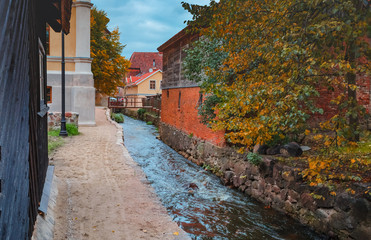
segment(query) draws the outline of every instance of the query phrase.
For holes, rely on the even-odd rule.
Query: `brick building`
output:
[[[185,134],[189,136],[193,136],[197,138],[219,146],[225,145],[224,136],[224,132],[215,132],[210,129],[199,121],[198,111],[197,109],[202,98],[199,93],[200,89],[197,83],[191,81],[185,78],[182,73],[182,60],[185,56],[184,50],[189,47],[189,43],[198,39],[198,35],[190,35],[185,28],[159,47],[158,50],[163,53],[163,70],[162,93],[161,118],[160,131],[162,139],[170,145],[176,141],[175,136],[181,136]],[[318,86],[318,90],[320,94],[318,101],[316,101],[316,105],[324,110],[324,114],[314,114],[310,122],[315,125],[320,121],[329,119],[337,113],[338,109],[330,103],[338,94],[338,92],[330,90],[326,87],[322,86]],[[357,76],[357,99],[360,104],[365,107],[367,113],[371,114],[371,78],[367,76]],[[368,129],[371,129],[371,122],[369,118],[363,121]]]
[[[184,28],[183,30],[178,33],[158,48],[159,52],[163,52],[163,69],[162,94],[161,115],[160,132],[162,137],[175,130],[179,130],[184,133],[190,136],[205,140],[213,144],[221,146],[225,144],[224,139],[224,132],[215,132],[200,122],[197,109],[199,105],[200,95],[200,87],[195,83],[185,78],[182,73],[182,59],[184,56],[184,51],[189,45],[189,43],[197,39],[198,35],[189,35]]]

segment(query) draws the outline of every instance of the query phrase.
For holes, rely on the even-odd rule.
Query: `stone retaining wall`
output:
[[[137,110],[127,109],[122,109],[121,112],[126,115],[130,117],[131,117],[147,122],[152,122],[155,126],[159,127],[160,119],[161,118],[147,113],[146,112],[143,116],[139,116],[137,112]]]
[[[258,166],[253,165],[246,160],[246,154],[238,154],[233,149],[226,147],[219,147],[186,134],[171,126],[161,122],[159,131],[162,141],[176,150],[185,157],[199,165],[207,165],[214,173],[220,177],[223,183],[239,190],[251,196],[269,206],[277,210],[285,213],[320,232],[325,234],[335,239],[368,239],[371,235],[371,198],[367,191],[371,191],[370,184],[355,184],[351,187],[357,193],[351,194],[343,190],[335,190],[336,196],[331,195],[328,187],[310,186],[304,182],[299,170],[288,166],[269,156],[263,156],[263,162]]]
[[[58,129],[60,128],[61,118],[61,112],[49,112],[48,115],[48,130],[54,129]],[[73,112],[66,112],[65,115],[66,123],[70,123],[76,125],[78,128],[79,113]]]

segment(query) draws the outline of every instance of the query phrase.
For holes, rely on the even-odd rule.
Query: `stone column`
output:
[[[77,0],[73,3],[76,13],[76,40],[75,73],[73,79],[74,84],[71,90],[71,102],[73,107],[73,111],[80,113],[80,125],[95,125],[95,92],[93,76],[91,70],[90,45],[90,21],[91,7],[94,5],[88,0]]]

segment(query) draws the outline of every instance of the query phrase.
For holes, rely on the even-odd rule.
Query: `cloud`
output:
[[[185,27],[184,21],[191,19],[191,15],[184,10],[181,6],[181,0],[92,0],[92,3],[100,10],[104,10],[110,19],[109,28],[111,30],[117,27],[119,28],[121,35],[121,43],[126,46],[123,51],[123,55],[128,59],[134,51],[139,52],[148,52],[157,51],[157,48],[178,32]],[[208,4],[210,0],[182,0],[190,3],[204,5]]]

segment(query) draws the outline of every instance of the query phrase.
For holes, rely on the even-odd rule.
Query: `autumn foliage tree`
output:
[[[94,77],[94,85],[98,92],[111,96],[117,91],[117,87],[123,84],[123,78],[131,63],[121,55],[124,46],[119,42],[120,38],[119,30],[117,28],[111,32],[107,30],[107,26],[109,19],[104,11],[93,8],[91,12],[91,57],[93,58],[92,65],[92,70]]]
[[[187,77],[200,82],[202,90],[206,95],[213,96],[212,100],[215,104],[212,112],[215,116],[209,119],[209,125],[214,129],[225,129],[227,141],[241,146],[250,147],[257,144],[289,141],[307,130],[307,121],[314,112],[320,114],[324,111],[317,107],[314,100],[319,97],[318,86],[327,87],[330,91],[338,90],[339,94],[332,102],[338,109],[337,114],[328,122],[322,125],[335,132],[336,139],[331,142],[340,142],[345,139],[357,140],[359,135],[358,120],[362,115],[362,107],[356,103],[356,76],[370,74],[370,43],[367,37],[370,33],[370,3],[358,0],[306,0],[296,1],[220,0],[219,2],[211,1],[210,6],[205,7],[183,3],[183,7],[192,13],[194,17],[189,23],[193,30],[199,30],[201,37],[187,53],[184,66]]]

